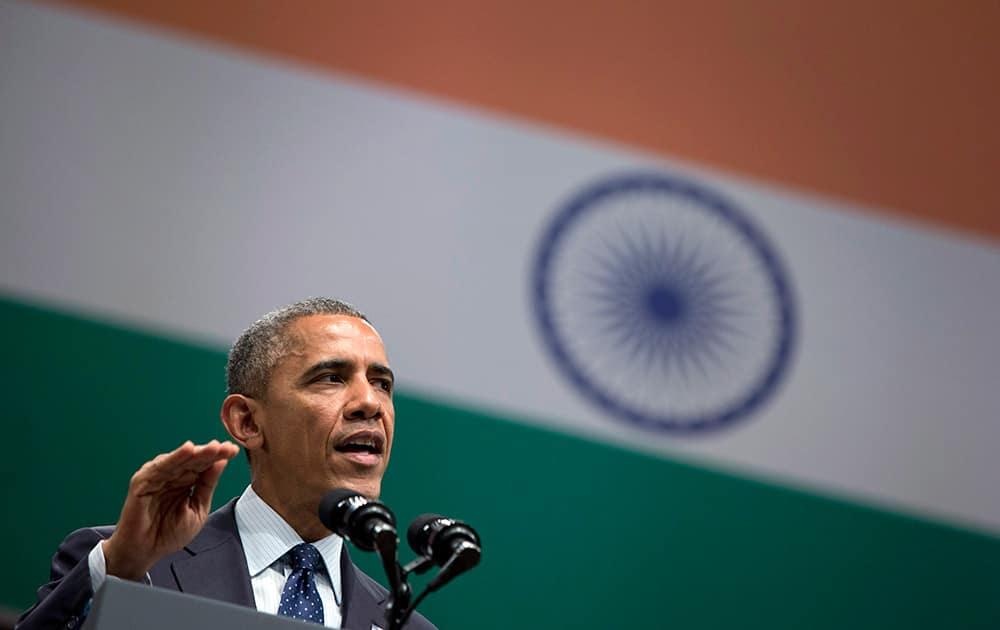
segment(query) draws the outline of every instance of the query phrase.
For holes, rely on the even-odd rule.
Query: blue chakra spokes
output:
[[[627,246],[619,247],[609,240],[606,244],[607,254],[594,254],[595,270],[585,272],[594,280],[593,315],[610,337],[630,351],[648,370],[665,372],[673,368],[683,377],[692,369],[703,373],[712,367],[721,368],[727,349],[731,349],[739,334],[735,292],[726,289],[722,272],[713,268],[712,259],[700,259],[698,253],[685,251],[683,243],[670,247],[666,236],[662,234],[656,242],[644,239],[635,244],[625,233],[620,239]]]

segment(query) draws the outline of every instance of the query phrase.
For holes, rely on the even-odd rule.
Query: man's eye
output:
[[[326,382],[337,383],[344,382],[341,376],[337,374],[332,373],[324,374],[317,378],[317,381],[322,382]]]
[[[392,381],[388,379],[375,379],[371,382],[385,391],[391,393],[392,391]]]

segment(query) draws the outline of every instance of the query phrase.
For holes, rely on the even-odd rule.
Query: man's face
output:
[[[265,400],[260,401],[258,420],[264,435],[261,454],[254,453],[254,459],[262,458],[257,474],[270,476],[269,484],[284,493],[287,499],[316,503],[329,490],[340,487],[351,488],[371,498],[379,496],[381,480],[388,464],[394,429],[393,378],[381,338],[371,325],[359,318],[341,315],[312,315],[293,320],[287,330],[292,350],[279,360],[272,373]]]

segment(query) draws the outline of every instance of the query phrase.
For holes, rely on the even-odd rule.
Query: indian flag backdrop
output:
[[[211,3],[8,3],[0,4],[0,325],[7,450],[0,461],[9,570],[0,579],[0,603],[15,609],[30,605],[53,548],[74,526],[114,522],[131,473],[147,458],[184,440],[224,437],[218,418],[227,344],[258,314],[307,295],[334,295],[361,305],[382,332],[399,378],[396,443],[383,497],[404,523],[428,510],[463,518],[481,531],[483,565],[429,598],[422,609],[443,628],[570,627],[798,628],[995,627],[1000,623],[1000,500],[996,499],[1000,274],[997,167],[1000,162],[997,7],[985,2],[932,7],[721,3],[696,8],[666,3]],[[243,461],[234,461],[223,478],[215,503],[237,494],[249,480]]]

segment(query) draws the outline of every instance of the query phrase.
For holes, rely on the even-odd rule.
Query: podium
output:
[[[250,608],[124,580],[109,576],[95,595],[88,616],[81,630],[133,630],[140,628],[147,630],[315,630],[318,625],[297,620],[259,612]]]

